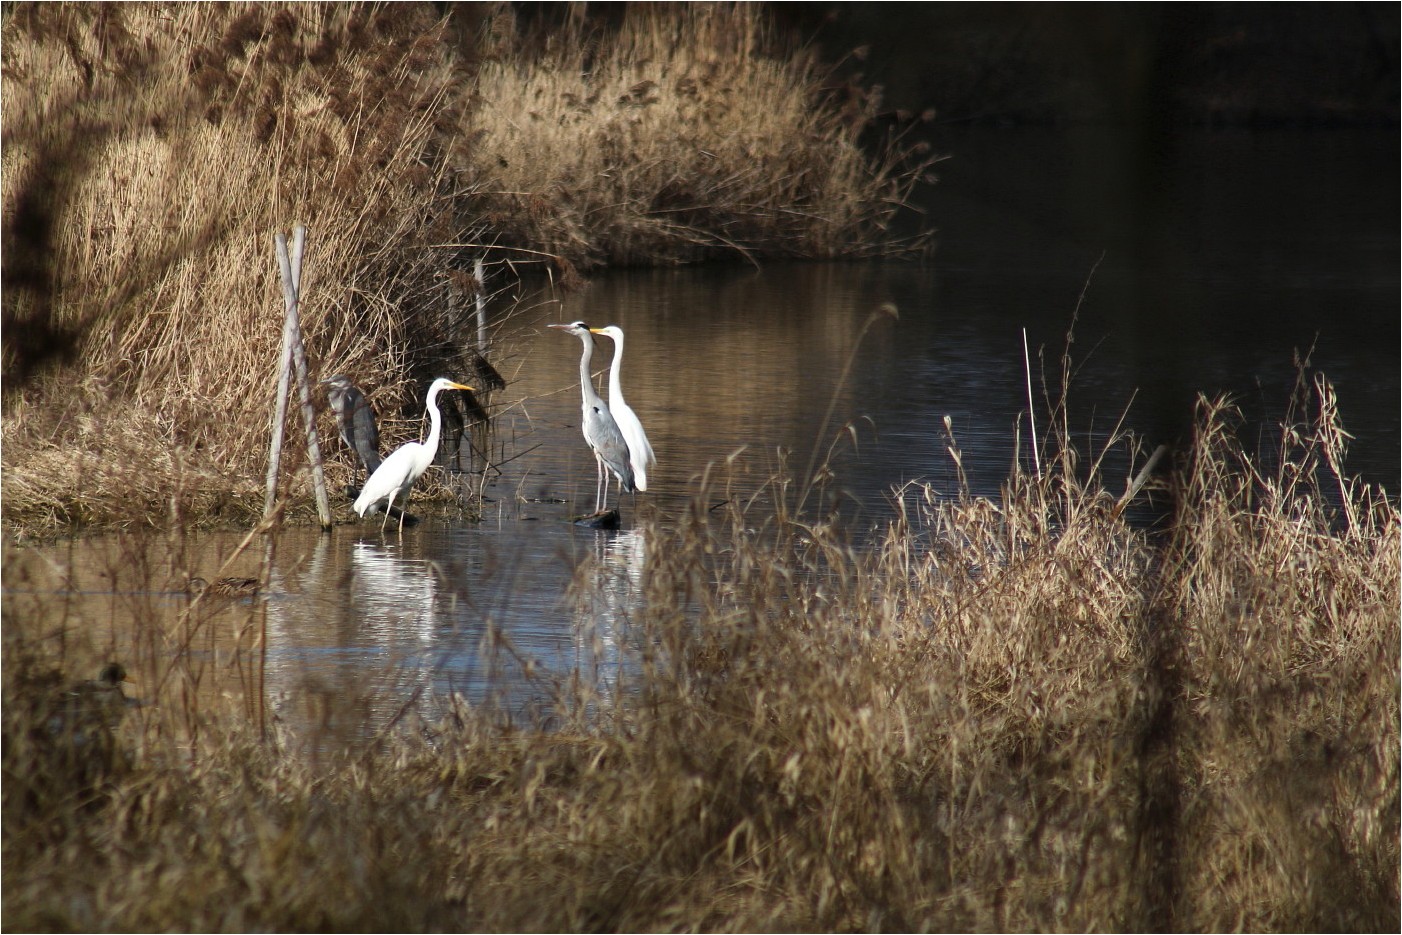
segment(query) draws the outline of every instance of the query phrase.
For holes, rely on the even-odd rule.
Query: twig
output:
[[[1038,481],[1042,480],[1042,475],[1035,421],[1034,405],[1030,369],[1030,357],[1026,327],[1022,331],[1024,347],[1024,358],[1027,394],[1029,407],[1028,411],[1031,436],[1031,445]]]
[[[828,430],[838,397],[845,386],[863,339],[874,323],[884,317],[899,319],[898,308],[892,303],[888,302],[881,305],[867,317],[855,341],[837,381],[821,424],[807,468],[804,475],[802,492],[799,498],[798,509],[801,510],[813,486],[820,445]]]
[[[1131,481],[1127,485],[1125,492],[1115,505],[1111,512],[1114,517],[1118,518],[1127,506],[1144,486],[1157,463],[1168,450],[1168,445],[1160,444],[1154,451],[1146,463]]]

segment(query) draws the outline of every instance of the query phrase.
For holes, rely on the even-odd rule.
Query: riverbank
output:
[[[832,259],[920,250],[925,240],[895,242],[888,221],[923,175],[927,155],[893,141],[873,152],[857,144],[879,107],[879,96],[854,85],[831,86],[822,62],[776,42],[757,5],[642,8],[603,32],[571,19],[547,29],[517,22],[509,5],[459,5],[442,19],[433,5],[410,3],[373,8],[266,4],[193,7],[37,5],[7,11],[5,18],[4,521],[13,533],[40,534],[81,527],[249,522],[257,517],[281,333],[281,294],[271,247],[273,233],[303,222],[310,230],[301,324],[316,374],[352,373],[381,414],[387,447],[416,436],[423,385],[439,373],[471,373],[462,335],[478,289],[473,264],[485,259],[494,289],[518,274],[544,275],[567,293],[600,266],[782,258]],[[307,476],[292,465],[294,499],[308,496]]]
[[[70,727],[65,680],[95,675],[108,636],[71,626],[65,597],[7,593],[4,633],[4,924],[7,929],[742,930],[1390,930],[1398,927],[1399,515],[1394,504],[1336,474],[1343,440],[1325,395],[1288,432],[1273,468],[1247,457],[1233,437],[1231,409],[1203,401],[1192,441],[1151,489],[1170,517],[1154,536],[1125,522],[1122,495],[1061,437],[1039,480],[1015,475],[998,498],[916,496],[870,553],[854,554],[834,530],[794,508],[805,492],[784,476],[771,481],[775,515],[750,515],[716,476],[675,526],[650,529],[644,600],[615,637],[630,657],[628,689],[603,694],[588,678],[537,676],[543,703],[533,718],[446,696],[416,704],[364,684],[337,685],[320,716],[298,727],[264,690],[257,598],[228,611],[192,596],[170,624],[149,612],[121,648],[141,700],[114,729]],[[121,566],[132,603],[166,586],[164,573],[132,556]],[[571,591],[584,606],[608,575],[585,561]],[[329,731],[342,714],[378,712],[349,737]],[[445,581],[453,600],[472,601],[463,584]],[[482,652],[513,651],[504,633]]]

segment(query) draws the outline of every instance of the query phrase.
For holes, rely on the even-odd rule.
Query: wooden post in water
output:
[[[280,465],[288,393],[291,371],[291,319],[285,314],[282,345],[278,375],[278,383],[271,428],[271,439],[265,490],[264,518],[270,517],[275,504]]]
[[[479,257],[474,260],[474,274],[477,285],[476,293],[477,349],[485,360],[488,351],[487,342],[486,315],[486,288],[484,263],[483,258]]]
[[[272,512],[280,466],[282,434],[288,400],[288,390],[292,372],[295,367],[306,432],[308,453],[312,468],[315,497],[322,530],[329,530],[333,523],[326,489],[323,466],[315,423],[315,410],[312,402],[304,347],[301,339],[298,319],[301,263],[304,251],[306,228],[300,224],[294,231],[293,255],[289,258],[286,237],[280,232],[274,236],[284,295],[285,311],[282,351],[265,498],[265,516]]]
[[[1035,411],[1030,370],[1030,356],[1026,329],[1024,326],[1022,333],[1024,348],[1024,356],[1027,396],[1029,404],[1029,422],[1031,434],[1031,444],[1038,481],[1042,479],[1039,450],[1035,422]]]
[[[288,305],[288,316],[291,321],[292,351],[306,433],[307,450],[312,471],[314,491],[318,514],[323,532],[332,529],[332,516],[326,488],[323,463],[316,426],[315,413],[304,345],[301,338],[299,319],[301,265],[304,252],[306,229],[304,225],[298,225],[294,230],[293,255],[289,262],[285,238],[279,234],[277,240],[279,259],[283,280],[285,301]]]

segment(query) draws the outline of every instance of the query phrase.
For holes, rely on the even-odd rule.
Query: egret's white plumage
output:
[[[424,442],[409,442],[402,445],[387,457],[368,479],[352,508],[363,518],[372,505],[383,503],[385,516],[382,520],[382,531],[396,500],[406,503],[412,486],[431,464],[437,451],[441,429],[441,417],[435,400],[440,390],[451,389],[472,391],[471,387],[441,377],[434,380],[427,393],[426,406],[430,419],[430,432]],[[403,507],[402,504],[399,522],[401,531],[403,524]]]
[[[628,447],[630,465],[633,470],[635,485],[638,491],[647,491],[647,471],[656,464],[656,457],[639,418],[623,397],[620,374],[624,349],[624,332],[618,326],[610,325],[600,328],[589,328],[592,333],[605,335],[613,341],[615,348],[610,368],[608,405]]]
[[[580,363],[580,376],[582,396],[582,432],[596,459],[596,513],[606,507],[607,495],[607,472],[611,472],[618,480],[621,490],[628,492],[636,490],[633,470],[629,462],[628,445],[609,407],[594,389],[589,371],[594,345],[594,338],[588,326],[583,321],[567,324],[554,324],[548,325],[580,337],[583,347]]]

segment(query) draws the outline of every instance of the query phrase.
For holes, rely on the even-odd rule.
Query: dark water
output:
[[[1229,393],[1242,405],[1250,429],[1279,419],[1295,374],[1290,361],[1298,351],[1336,385],[1346,426],[1358,436],[1349,464],[1355,472],[1396,492],[1399,469],[1399,340],[1398,135],[1391,131],[1236,131],[1179,135],[1148,156],[1113,129],[1060,133],[1024,130],[963,135],[945,133],[936,146],[954,155],[939,166],[943,179],[929,209],[944,231],[936,264],[951,299],[981,320],[1035,315],[1034,342],[1057,346],[1078,296],[1085,290],[1076,335],[1083,399],[1105,405],[1132,388],[1140,391],[1133,425],[1154,443],[1184,436],[1195,394]]]
[[[784,465],[800,482],[826,460],[837,472],[830,489],[855,535],[884,521],[896,486],[918,480],[952,495],[959,483],[944,423],[947,416],[972,491],[993,494],[1016,459],[1031,467],[1023,330],[1031,348],[1038,430],[1046,436],[1043,378],[1058,392],[1062,346],[1075,317],[1068,426],[1089,455],[1121,421],[1150,447],[1187,438],[1196,394],[1230,393],[1243,409],[1241,436],[1268,447],[1296,379],[1297,351],[1337,386],[1345,425],[1355,436],[1347,467],[1395,495],[1399,472],[1398,142],[1396,133],[1204,134],[1183,139],[1144,169],[1103,138],[986,130],[939,140],[950,154],[927,207],[941,234],[940,249],[928,262],[749,266],[616,273],[569,297],[529,290],[497,299],[494,354],[511,385],[491,401],[497,414],[492,467],[478,482],[486,499],[482,524],[437,514],[400,538],[381,538],[373,524],[339,526],[331,536],[293,530],[278,540],[273,588],[262,602],[243,598],[216,612],[197,644],[215,669],[242,666],[234,647],[265,624],[268,638],[264,691],[274,716],[295,727],[316,724],[359,737],[448,692],[517,713],[548,702],[557,676],[576,671],[603,696],[614,689],[649,563],[646,518],[662,527],[690,501],[704,472],[725,475],[732,495],[746,496]],[[566,522],[593,506],[594,462],[579,433],[578,340],[543,326],[576,319],[621,325],[628,334],[623,385],[660,458],[647,493],[623,502],[623,530],[597,533]],[[145,548],[110,539],[26,556],[67,575],[6,576],[6,602],[46,588],[67,592],[71,627],[86,632],[95,653],[131,653],[135,620],[175,616],[187,598],[167,593],[132,595],[133,562],[110,557]],[[182,547],[193,574],[213,575],[239,536],[212,536]],[[1107,484],[1119,490],[1134,464],[1121,447],[1106,460]],[[256,574],[258,557],[245,555],[223,573]],[[884,301],[899,307],[899,320],[869,318]],[[610,342],[599,339],[598,369],[609,361]],[[172,646],[151,642],[157,659]]]

